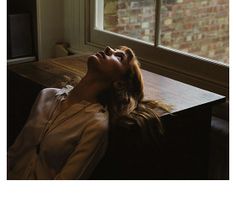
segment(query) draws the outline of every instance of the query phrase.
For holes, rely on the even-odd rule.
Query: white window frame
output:
[[[79,38],[77,33],[77,39],[73,38],[75,43],[77,41],[77,47],[73,48],[77,51],[95,50],[104,48],[107,44],[113,47],[117,47],[121,45],[126,45],[134,49],[142,65],[142,67],[154,72],[188,83],[228,96],[229,80],[229,66],[225,64],[212,60],[186,53],[173,49],[158,45],[157,44],[159,36],[157,34],[156,39],[155,46],[142,41],[107,31],[101,30],[95,28],[96,4],[96,0],[79,0],[80,8],[79,17],[75,17],[80,33]],[[158,0],[156,9],[158,14],[160,9],[160,1]],[[159,16],[156,16],[156,25],[158,28],[159,22]],[[78,45],[78,38],[79,39],[80,43]],[[69,0],[73,2],[77,0]],[[79,22],[76,20],[80,19]]]

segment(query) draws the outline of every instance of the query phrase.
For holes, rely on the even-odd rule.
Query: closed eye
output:
[[[119,59],[118,60],[122,61],[124,59],[120,56],[115,56]]]
[[[123,53],[119,53],[118,55],[118,52],[115,56],[119,59],[117,60],[123,61],[124,57],[124,54]]]

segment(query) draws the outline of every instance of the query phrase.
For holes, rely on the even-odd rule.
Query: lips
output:
[[[105,59],[106,57],[105,53],[102,51],[100,51],[97,53],[96,54],[97,57],[101,57],[101,58]]]

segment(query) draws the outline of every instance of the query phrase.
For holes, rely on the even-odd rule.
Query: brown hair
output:
[[[144,85],[143,81],[142,72],[140,68],[140,64],[137,59],[133,51],[129,48],[125,46],[121,46],[120,50],[124,51],[127,56],[129,60],[129,68],[127,72],[123,77],[124,84],[120,85],[113,85],[111,89],[107,92],[102,95],[101,100],[103,104],[108,106],[109,113],[110,117],[110,121],[111,129],[115,129],[118,127],[129,129],[138,129],[138,130],[143,141],[146,140],[151,140],[158,144],[158,138],[157,134],[159,131],[159,135],[163,133],[163,128],[157,110],[160,109],[168,112],[170,109],[168,105],[166,105],[159,101],[155,100],[144,100]]]

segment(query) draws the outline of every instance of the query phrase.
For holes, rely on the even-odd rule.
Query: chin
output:
[[[98,61],[98,59],[96,55],[94,54],[95,55],[90,55],[88,58],[87,63],[94,62],[94,61]]]
[[[100,63],[98,57],[96,55],[92,55],[88,57],[87,64],[88,69],[95,70],[93,69],[98,69]]]

